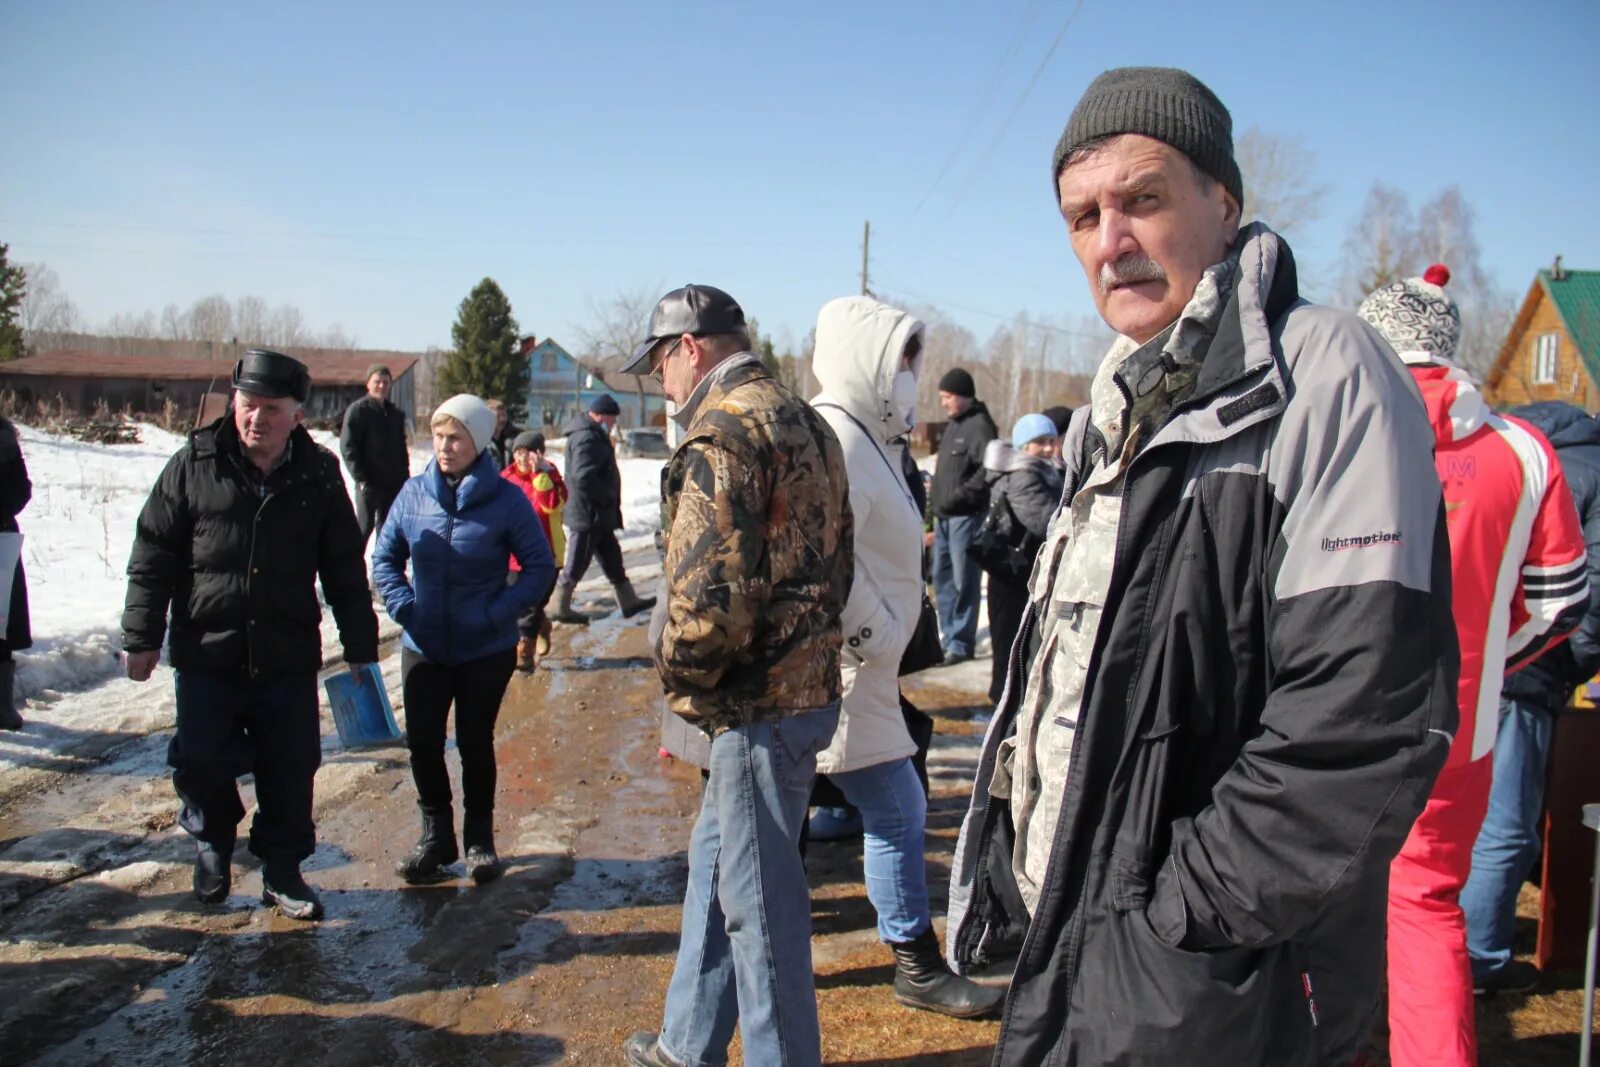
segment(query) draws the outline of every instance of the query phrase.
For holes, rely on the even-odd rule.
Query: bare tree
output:
[[[579,328],[577,340],[581,357],[596,364],[604,371],[620,367],[636,345],[647,333],[650,316],[664,289],[659,285],[617,291],[608,298],[602,299],[591,296],[588,300],[588,322]]]
[[[266,336],[271,312],[266,300],[257,295],[244,295],[236,301],[233,308],[233,335],[245,344],[273,344]]]
[[[1315,154],[1300,137],[1270,133],[1252,126],[1235,140],[1235,157],[1241,172],[1245,200],[1243,221],[1260,220],[1281,234],[1294,234],[1321,217],[1328,191],[1328,186],[1312,181],[1316,160]]]
[[[283,303],[272,310],[261,343],[286,347],[305,344],[307,338],[307,332],[302,315],[298,308]]]
[[[341,324],[335,323],[320,334],[316,344],[327,349],[353,349],[359,346],[355,337],[346,333]]]
[[[1417,220],[1418,266],[1439,262],[1449,269],[1451,277],[1446,290],[1457,303],[1462,319],[1462,336],[1455,361],[1480,378],[1492,367],[1516,311],[1514,297],[1501,287],[1484,271],[1474,231],[1474,213],[1458,186],[1451,185],[1420,209]]]
[[[226,298],[218,293],[198,299],[183,316],[187,335],[185,339],[218,343],[230,340],[234,335],[233,321],[234,317],[232,304]]]
[[[155,314],[148,310],[142,313],[122,312],[111,315],[102,328],[102,333],[111,337],[135,339],[154,339],[158,337],[158,326]]]
[[[82,316],[76,306],[64,292],[58,274],[44,263],[21,264],[26,278],[26,290],[19,307],[17,320],[30,351],[35,353],[61,347],[65,336],[83,330]]]
[[[1418,273],[1421,254],[1416,218],[1404,193],[1381,182],[1375,182],[1369,191],[1360,213],[1342,245],[1338,295],[1341,303],[1353,308],[1375,289]]]

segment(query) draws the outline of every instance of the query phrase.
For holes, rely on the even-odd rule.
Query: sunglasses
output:
[[[667,361],[682,339],[681,334],[661,351],[659,359],[652,356],[651,365],[649,376],[659,383],[663,383],[664,369]]]

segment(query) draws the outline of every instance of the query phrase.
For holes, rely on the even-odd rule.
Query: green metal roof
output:
[[[1563,270],[1561,280],[1556,280],[1551,270],[1543,269],[1538,272],[1541,283],[1555,305],[1571,342],[1577,346],[1591,380],[1600,385],[1600,270]]]

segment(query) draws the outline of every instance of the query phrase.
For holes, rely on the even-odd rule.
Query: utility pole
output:
[[[870,295],[869,280],[870,220],[864,222],[861,274],[861,295]]]

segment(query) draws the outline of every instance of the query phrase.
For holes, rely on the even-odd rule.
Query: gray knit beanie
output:
[[[1058,194],[1057,185],[1067,157],[1076,149],[1096,139],[1119,134],[1138,134],[1154,138],[1186,154],[1200,169],[1220,182],[1242,207],[1243,201],[1242,179],[1233,152],[1231,115],[1215,94],[1194,76],[1176,68],[1126,67],[1109,70],[1096,77],[1077,104],[1056,147],[1052,167],[1052,194]]]

